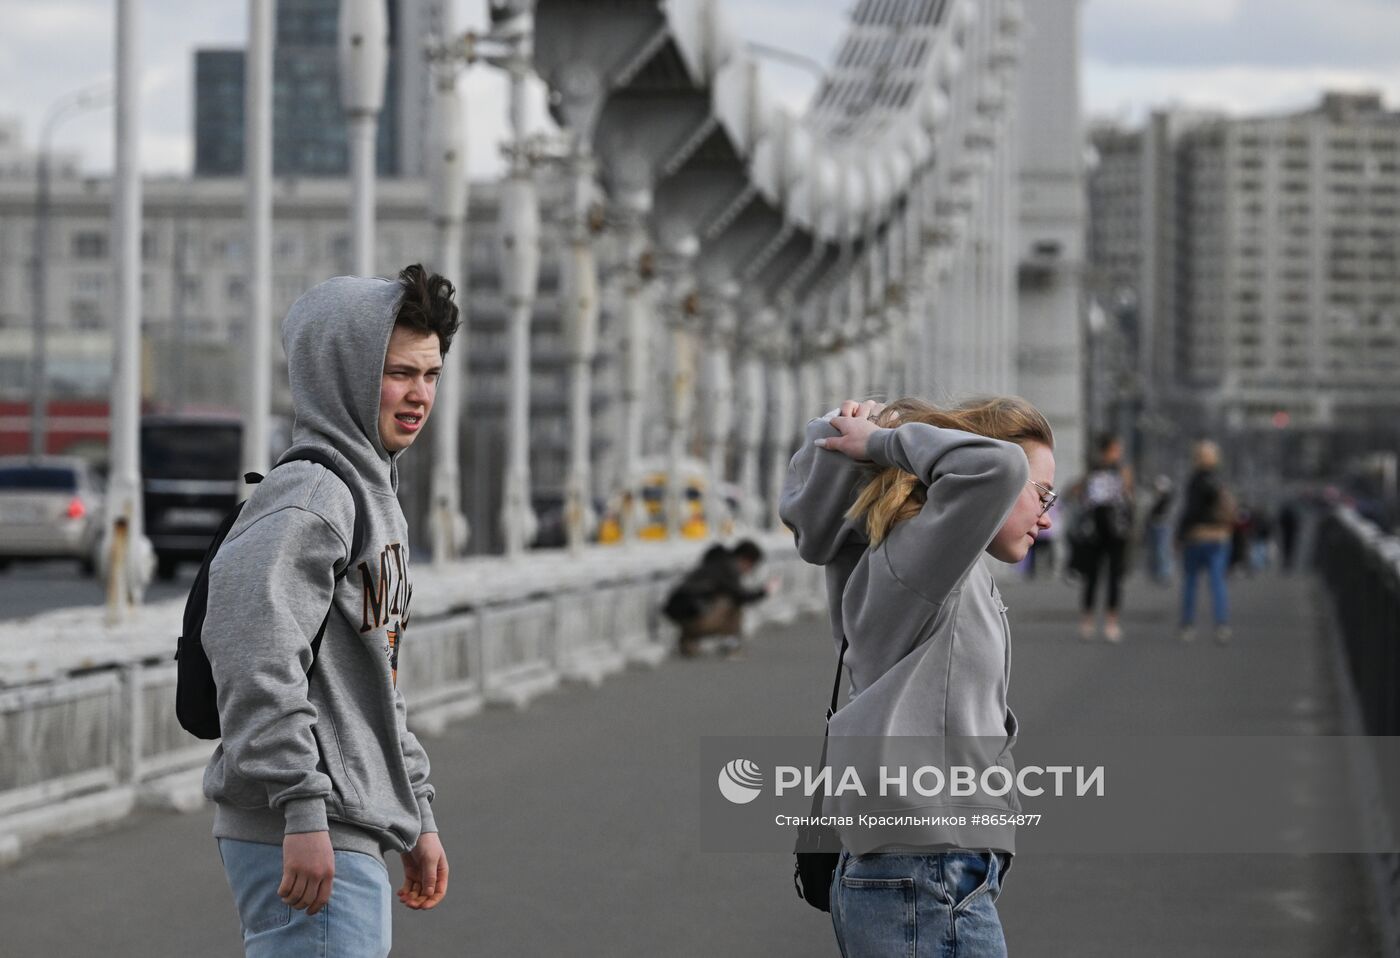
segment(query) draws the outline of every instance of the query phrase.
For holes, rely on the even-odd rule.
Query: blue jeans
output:
[[[1148,527],[1150,545],[1151,573],[1154,580],[1160,583],[1168,583],[1172,573],[1171,538],[1172,530],[1168,524],[1154,523]]]
[[[1231,551],[1230,543],[1226,541],[1187,542],[1183,554],[1183,583],[1181,621],[1183,627],[1193,625],[1195,616],[1197,574],[1204,570],[1207,574],[1211,594],[1215,625],[1222,626],[1228,624],[1229,612],[1225,578]]]
[[[383,958],[390,954],[392,891],[386,866],[381,859],[359,852],[336,850],[332,893],[327,904],[315,917],[291,908],[277,896],[283,865],[281,846],[218,838],[219,851],[236,904],[243,933],[245,953],[248,958],[277,958],[281,956],[336,956],[342,958]]]
[[[843,850],[833,879],[831,915],[843,958],[1005,958],[1008,952],[995,903],[1001,892],[1001,880],[1011,860],[1003,853],[955,850],[937,854],[875,854],[853,857]]]

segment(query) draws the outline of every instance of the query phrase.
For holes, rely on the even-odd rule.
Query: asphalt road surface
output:
[[[25,617],[56,609],[105,603],[106,595],[102,581],[98,577],[82,575],[77,561],[51,561],[14,563],[0,572],[0,620]],[[146,600],[151,602],[185,597],[198,567],[194,562],[180,565],[178,576],[172,581],[153,580],[146,594]]]
[[[596,689],[569,687],[520,711],[490,710],[427,742],[438,792],[437,815],[453,871],[449,896],[436,911],[420,915],[395,906],[395,953],[483,956],[836,956],[828,918],[795,898],[788,854],[707,854],[697,850],[698,740],[701,735],[817,734],[834,657],[824,623],[810,618],[757,638],[746,661],[669,661],[655,671],[628,671]],[[1007,572],[998,577],[1011,610],[1014,652],[1011,698],[1024,729],[1069,734],[1327,734],[1337,731],[1337,705],[1307,581],[1268,578],[1235,583],[1236,639],[1230,646],[1178,643],[1172,630],[1171,593],[1134,580],[1128,587],[1122,646],[1078,641],[1073,590],[1059,582],[1014,583]],[[1378,954],[1356,856],[1209,855],[1021,856],[999,903],[1012,956],[1179,958],[1185,956],[1360,958]],[[0,953],[7,955],[240,955],[237,921],[215,849],[208,810],[188,815],[145,812],[102,834],[52,842],[0,873]]]

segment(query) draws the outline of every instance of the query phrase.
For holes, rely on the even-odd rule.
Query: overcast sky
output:
[[[1152,107],[1174,103],[1244,112],[1273,111],[1310,105],[1324,88],[1378,88],[1393,108],[1400,108],[1400,0],[1086,0],[1083,9],[1083,91],[1086,114],[1133,121]],[[18,116],[32,145],[48,105],[62,94],[111,77],[115,0],[0,0],[0,116]],[[140,0],[143,82],[141,163],[146,172],[187,173],[192,165],[192,69],[195,48],[242,46],[246,33],[245,4],[236,0]],[[726,0],[726,12],[746,37],[827,61],[841,35],[850,0]],[[472,169],[483,176],[496,168],[503,118],[504,83],[488,69],[477,67],[467,78]],[[66,120],[54,140],[58,148],[79,151],[90,173],[111,169],[112,112],[100,111]],[[781,99],[799,108],[816,81],[800,70],[771,64],[763,69]],[[463,28],[482,22],[487,0],[456,0]]]

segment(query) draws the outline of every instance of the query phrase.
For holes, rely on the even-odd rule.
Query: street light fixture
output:
[[[430,493],[433,562],[439,566],[458,557],[465,548],[470,528],[460,506],[459,429],[461,406],[466,393],[467,311],[470,307],[466,289],[470,274],[460,274],[468,198],[463,103],[457,88],[457,70],[431,47],[427,55],[434,64],[432,110],[428,150],[429,214],[435,225],[437,270],[456,280],[461,320],[454,350],[446,357],[438,395],[433,437],[433,468]],[[433,32],[451,36],[451,9],[439,8]]]
[[[525,124],[525,84],[531,69],[533,38],[533,4],[527,0],[492,0],[490,7],[491,30],[483,37],[471,32],[457,36],[446,31],[429,47],[428,58],[450,70],[455,64],[466,68],[480,61],[505,71],[510,79],[509,112],[512,139],[506,149],[509,170],[500,190],[499,210],[502,251],[502,288],[508,308],[510,392],[506,428],[507,457],[501,519],[507,557],[519,556],[537,535],[538,521],[531,507],[529,462],[530,326],[538,280],[540,217],[532,169],[538,148],[527,139]]]
[[[384,0],[341,0],[338,27],[338,46],[341,99],[347,118],[352,195],[351,205],[353,273],[359,276],[374,275],[375,176],[375,147],[379,114],[382,109],[388,61],[388,34],[387,13]]]
[[[33,337],[30,380],[31,402],[31,455],[42,456],[46,450],[47,384],[47,259],[51,218],[51,179],[50,158],[53,136],[61,122],[80,114],[110,105],[112,93],[111,84],[105,82],[69,93],[54,102],[47,111],[40,131],[37,171],[36,207],[31,265]]]

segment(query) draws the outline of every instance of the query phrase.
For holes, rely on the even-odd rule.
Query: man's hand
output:
[[[412,851],[401,855],[404,871],[404,884],[397,894],[400,901],[411,909],[424,910],[433,908],[441,901],[447,892],[449,871],[448,862],[437,833],[428,832],[421,835],[417,844]]]
[[[277,893],[282,901],[294,909],[306,911],[308,915],[315,916],[325,906],[331,895],[335,867],[334,854],[328,830],[285,835],[283,845],[283,877]]]
[[[830,420],[831,425],[840,432],[840,436],[815,440],[817,446],[845,454],[858,461],[867,461],[867,442],[870,435],[879,428],[873,421],[885,408],[883,404],[871,400],[861,403],[850,399],[842,402],[837,416]]]

